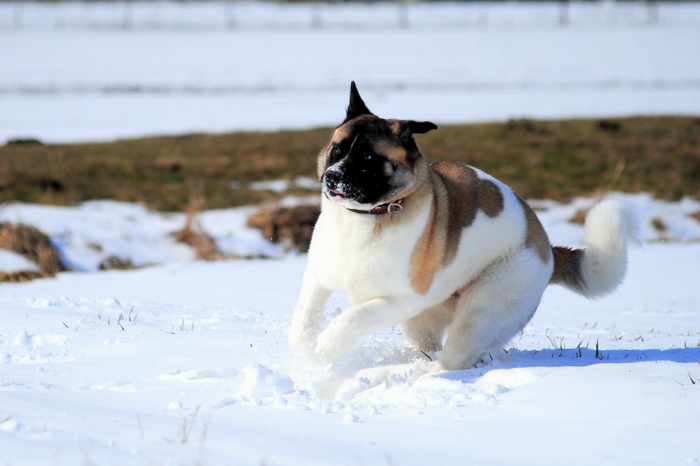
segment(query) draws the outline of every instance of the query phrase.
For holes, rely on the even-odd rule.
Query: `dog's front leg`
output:
[[[377,298],[356,306],[351,307],[345,310],[331,321],[328,327],[318,336],[315,351],[320,356],[324,358],[333,358],[341,355],[358,339],[365,334],[383,328],[399,324],[404,321],[419,314],[422,310],[421,303],[414,298]]]
[[[314,350],[313,341],[320,329],[319,325],[321,320],[323,307],[332,292],[326,289],[321,286],[315,274],[307,268],[304,275],[299,299],[293,315],[288,337],[290,345],[297,350],[310,352]]]

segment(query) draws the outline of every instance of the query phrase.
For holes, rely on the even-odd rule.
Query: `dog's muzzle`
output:
[[[323,191],[328,198],[333,201],[343,201],[347,199],[353,199],[356,190],[347,182],[345,173],[339,165],[334,165],[325,171],[322,181]]]

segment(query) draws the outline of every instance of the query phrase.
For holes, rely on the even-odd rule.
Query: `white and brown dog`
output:
[[[289,336],[291,346],[329,358],[340,356],[363,334],[399,324],[410,345],[423,352],[442,352],[433,369],[460,369],[472,366],[484,352],[501,347],[526,325],[535,311],[549,282],[561,284],[589,298],[611,292],[622,281],[626,268],[627,241],[636,240],[636,224],[618,201],[602,201],[589,212],[585,230],[586,250],[551,246],[545,231],[531,208],[507,186],[477,169],[446,161],[429,165],[412,137],[437,128],[433,123],[378,118],[370,112],[362,100],[353,81],[345,120],[336,130],[318,157],[318,174],[323,186],[322,212],[314,230],[300,296],[292,321]],[[351,306],[331,320],[328,326],[321,332],[322,310],[333,289],[345,291]]]

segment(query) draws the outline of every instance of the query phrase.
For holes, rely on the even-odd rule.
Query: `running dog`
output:
[[[628,242],[637,242],[636,222],[619,201],[608,200],[598,203],[588,214],[585,227],[585,250],[552,245],[538,218],[525,201],[503,183],[473,167],[450,162],[427,163],[413,137],[437,129],[434,123],[380,118],[369,112],[353,81],[346,116],[318,155],[318,175],[322,185],[322,212],[314,230],[300,294],[289,333],[290,344],[299,350],[314,351],[323,358],[340,357],[361,335],[398,324],[412,347],[427,353],[441,352],[433,370],[452,370],[472,367],[486,350],[500,348],[522,329],[533,316],[548,283],[560,284],[591,299],[614,291],[626,273]],[[321,332],[324,305],[333,290],[345,291],[351,306],[332,319]]]

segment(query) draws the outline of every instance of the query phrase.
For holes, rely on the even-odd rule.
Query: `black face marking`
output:
[[[388,128],[380,119],[376,118],[371,121],[364,122],[353,127],[348,136],[338,143],[331,146],[328,154],[326,168],[323,178],[324,191],[331,197],[344,198],[363,204],[375,204],[380,202],[393,191],[400,187],[400,183],[394,176],[397,170],[393,169],[390,173],[386,170],[387,164],[393,167],[392,162],[376,148],[374,142],[385,140],[391,136]]]
[[[346,111],[346,115],[345,119],[343,123],[347,122],[362,115],[372,115],[371,111],[367,107],[361,97],[358,91],[354,81],[351,82],[350,98],[348,107]]]
[[[351,87],[350,100],[345,120],[336,130],[334,137],[325,154],[320,154],[319,165],[319,172],[326,196],[339,201],[349,200],[364,204],[376,205],[394,200],[414,183],[415,176],[414,172],[416,164],[422,156],[413,139],[413,134],[422,134],[438,127],[432,123],[401,120],[384,120],[371,113],[360,96],[353,81]]]
[[[335,144],[333,144],[329,150],[328,153],[328,159],[327,166],[330,166],[336,163],[342,158],[341,156],[342,152],[339,146]]]

